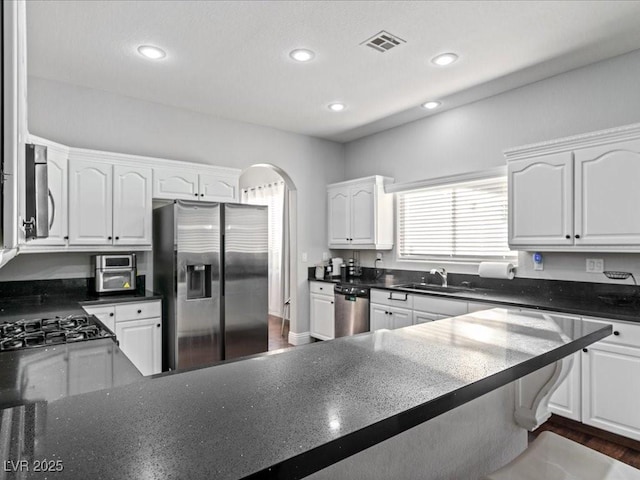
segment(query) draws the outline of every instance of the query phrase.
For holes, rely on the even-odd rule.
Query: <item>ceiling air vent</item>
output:
[[[392,34],[383,30],[372,37],[362,42],[360,45],[365,45],[370,47],[382,53],[401,45],[402,43],[406,43],[406,41]]]

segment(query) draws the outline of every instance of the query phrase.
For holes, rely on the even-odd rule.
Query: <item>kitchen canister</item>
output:
[[[315,266],[315,278],[320,280],[323,279],[324,279],[325,270],[325,266],[320,264]]]

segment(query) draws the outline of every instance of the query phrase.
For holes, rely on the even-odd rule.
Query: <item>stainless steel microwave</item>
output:
[[[94,257],[95,263],[95,289],[97,293],[101,293],[125,291],[132,291],[136,290],[136,279],[137,273],[136,258],[136,254],[107,254],[103,255],[97,255]]]

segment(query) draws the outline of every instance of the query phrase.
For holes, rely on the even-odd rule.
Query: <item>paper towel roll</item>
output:
[[[482,262],[479,264],[479,268],[478,272],[480,277],[487,278],[509,279],[510,280],[514,278],[515,274],[515,268],[512,263],[500,262]]]

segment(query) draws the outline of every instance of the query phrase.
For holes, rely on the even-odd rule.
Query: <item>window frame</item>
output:
[[[426,255],[402,255],[400,245],[401,228],[400,221],[401,217],[400,213],[401,201],[398,195],[409,193],[428,188],[444,188],[458,184],[468,183],[502,177],[507,179],[506,168],[495,168],[489,170],[414,182],[407,184],[395,184],[393,190],[395,194],[395,258],[398,263],[428,263],[470,265],[477,265],[481,262],[489,261],[517,263],[518,257],[518,251],[509,249],[508,240],[508,184],[506,197],[507,217],[506,221],[507,233],[507,248],[511,255],[481,256],[443,255],[432,254]]]

